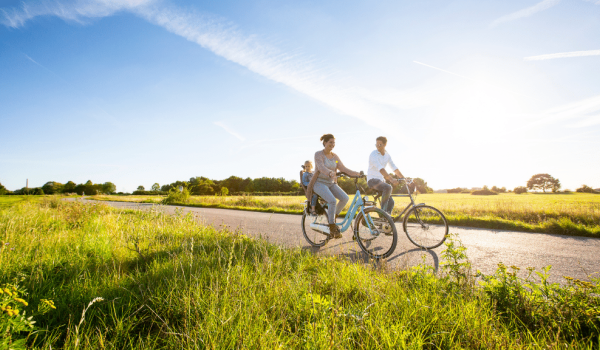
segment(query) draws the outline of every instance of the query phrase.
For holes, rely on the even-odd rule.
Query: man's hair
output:
[[[381,136],[377,138],[376,141],[382,141],[385,146],[387,143],[387,138],[383,136]]]

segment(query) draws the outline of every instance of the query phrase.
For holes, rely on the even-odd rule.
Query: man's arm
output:
[[[390,176],[388,172],[384,169],[386,168],[383,168],[379,170],[382,175],[383,175],[386,180],[394,185],[398,184],[398,181]],[[399,172],[400,171],[396,170],[396,174],[399,174]]]

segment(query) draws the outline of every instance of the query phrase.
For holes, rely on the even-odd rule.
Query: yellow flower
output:
[[[25,306],[28,306],[28,304],[24,299],[18,298],[13,299],[18,302],[19,302]]]

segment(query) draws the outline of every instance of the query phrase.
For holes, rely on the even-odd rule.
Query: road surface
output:
[[[550,281],[564,283],[563,275],[587,281],[591,278],[600,278],[600,239],[546,234],[459,227],[450,226],[450,233],[456,234],[467,248],[467,254],[474,269],[478,269],[485,274],[492,274],[500,261],[508,266],[514,265],[521,268],[520,275],[525,276],[525,267],[534,267],[538,269],[548,265],[552,265]],[[287,247],[297,247],[310,250],[318,254],[333,254],[346,256],[352,259],[367,261],[366,256],[352,239],[351,230],[346,231],[343,238],[329,241],[327,245],[319,249],[312,248],[304,239],[300,224],[301,216],[295,215],[221,209],[172,206],[160,206],[161,210],[172,213],[178,208],[186,212],[193,212],[204,224],[211,225],[218,229],[241,230],[248,236],[261,237],[273,243]],[[396,269],[402,269],[424,262],[439,270],[443,246],[427,251],[416,247],[411,243],[403,232],[398,232],[399,236],[398,244],[393,254],[385,260],[389,267]],[[155,205],[149,204],[118,202],[102,202],[117,208],[148,210]]]

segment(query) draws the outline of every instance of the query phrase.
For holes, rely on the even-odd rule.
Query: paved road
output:
[[[522,268],[521,274],[526,273],[525,268],[529,266],[539,268],[552,264],[550,280],[554,282],[564,282],[562,275],[589,281],[589,275],[600,278],[600,264],[598,264],[600,252],[600,239],[508,231],[504,231],[459,227],[450,227],[450,233],[456,233],[467,248],[467,254],[474,269],[478,269],[488,275],[496,270],[498,262],[502,262],[508,266],[514,265]],[[366,258],[352,238],[351,230],[345,231],[343,239],[333,240],[320,249],[311,248],[304,239],[300,225],[301,216],[297,215],[280,214],[220,209],[170,206],[160,206],[167,212],[174,212],[175,208],[196,214],[203,223],[219,228],[226,228],[232,230],[241,229],[247,236],[262,237],[273,243],[289,247],[299,247],[320,254],[338,254],[361,260]],[[425,263],[438,268],[444,246],[428,251],[418,248],[411,243],[403,232],[399,232],[399,238],[396,250],[386,261],[393,268],[399,269],[418,264],[425,259]],[[153,204],[145,204],[118,202],[103,202],[114,207],[145,210],[152,208]]]

